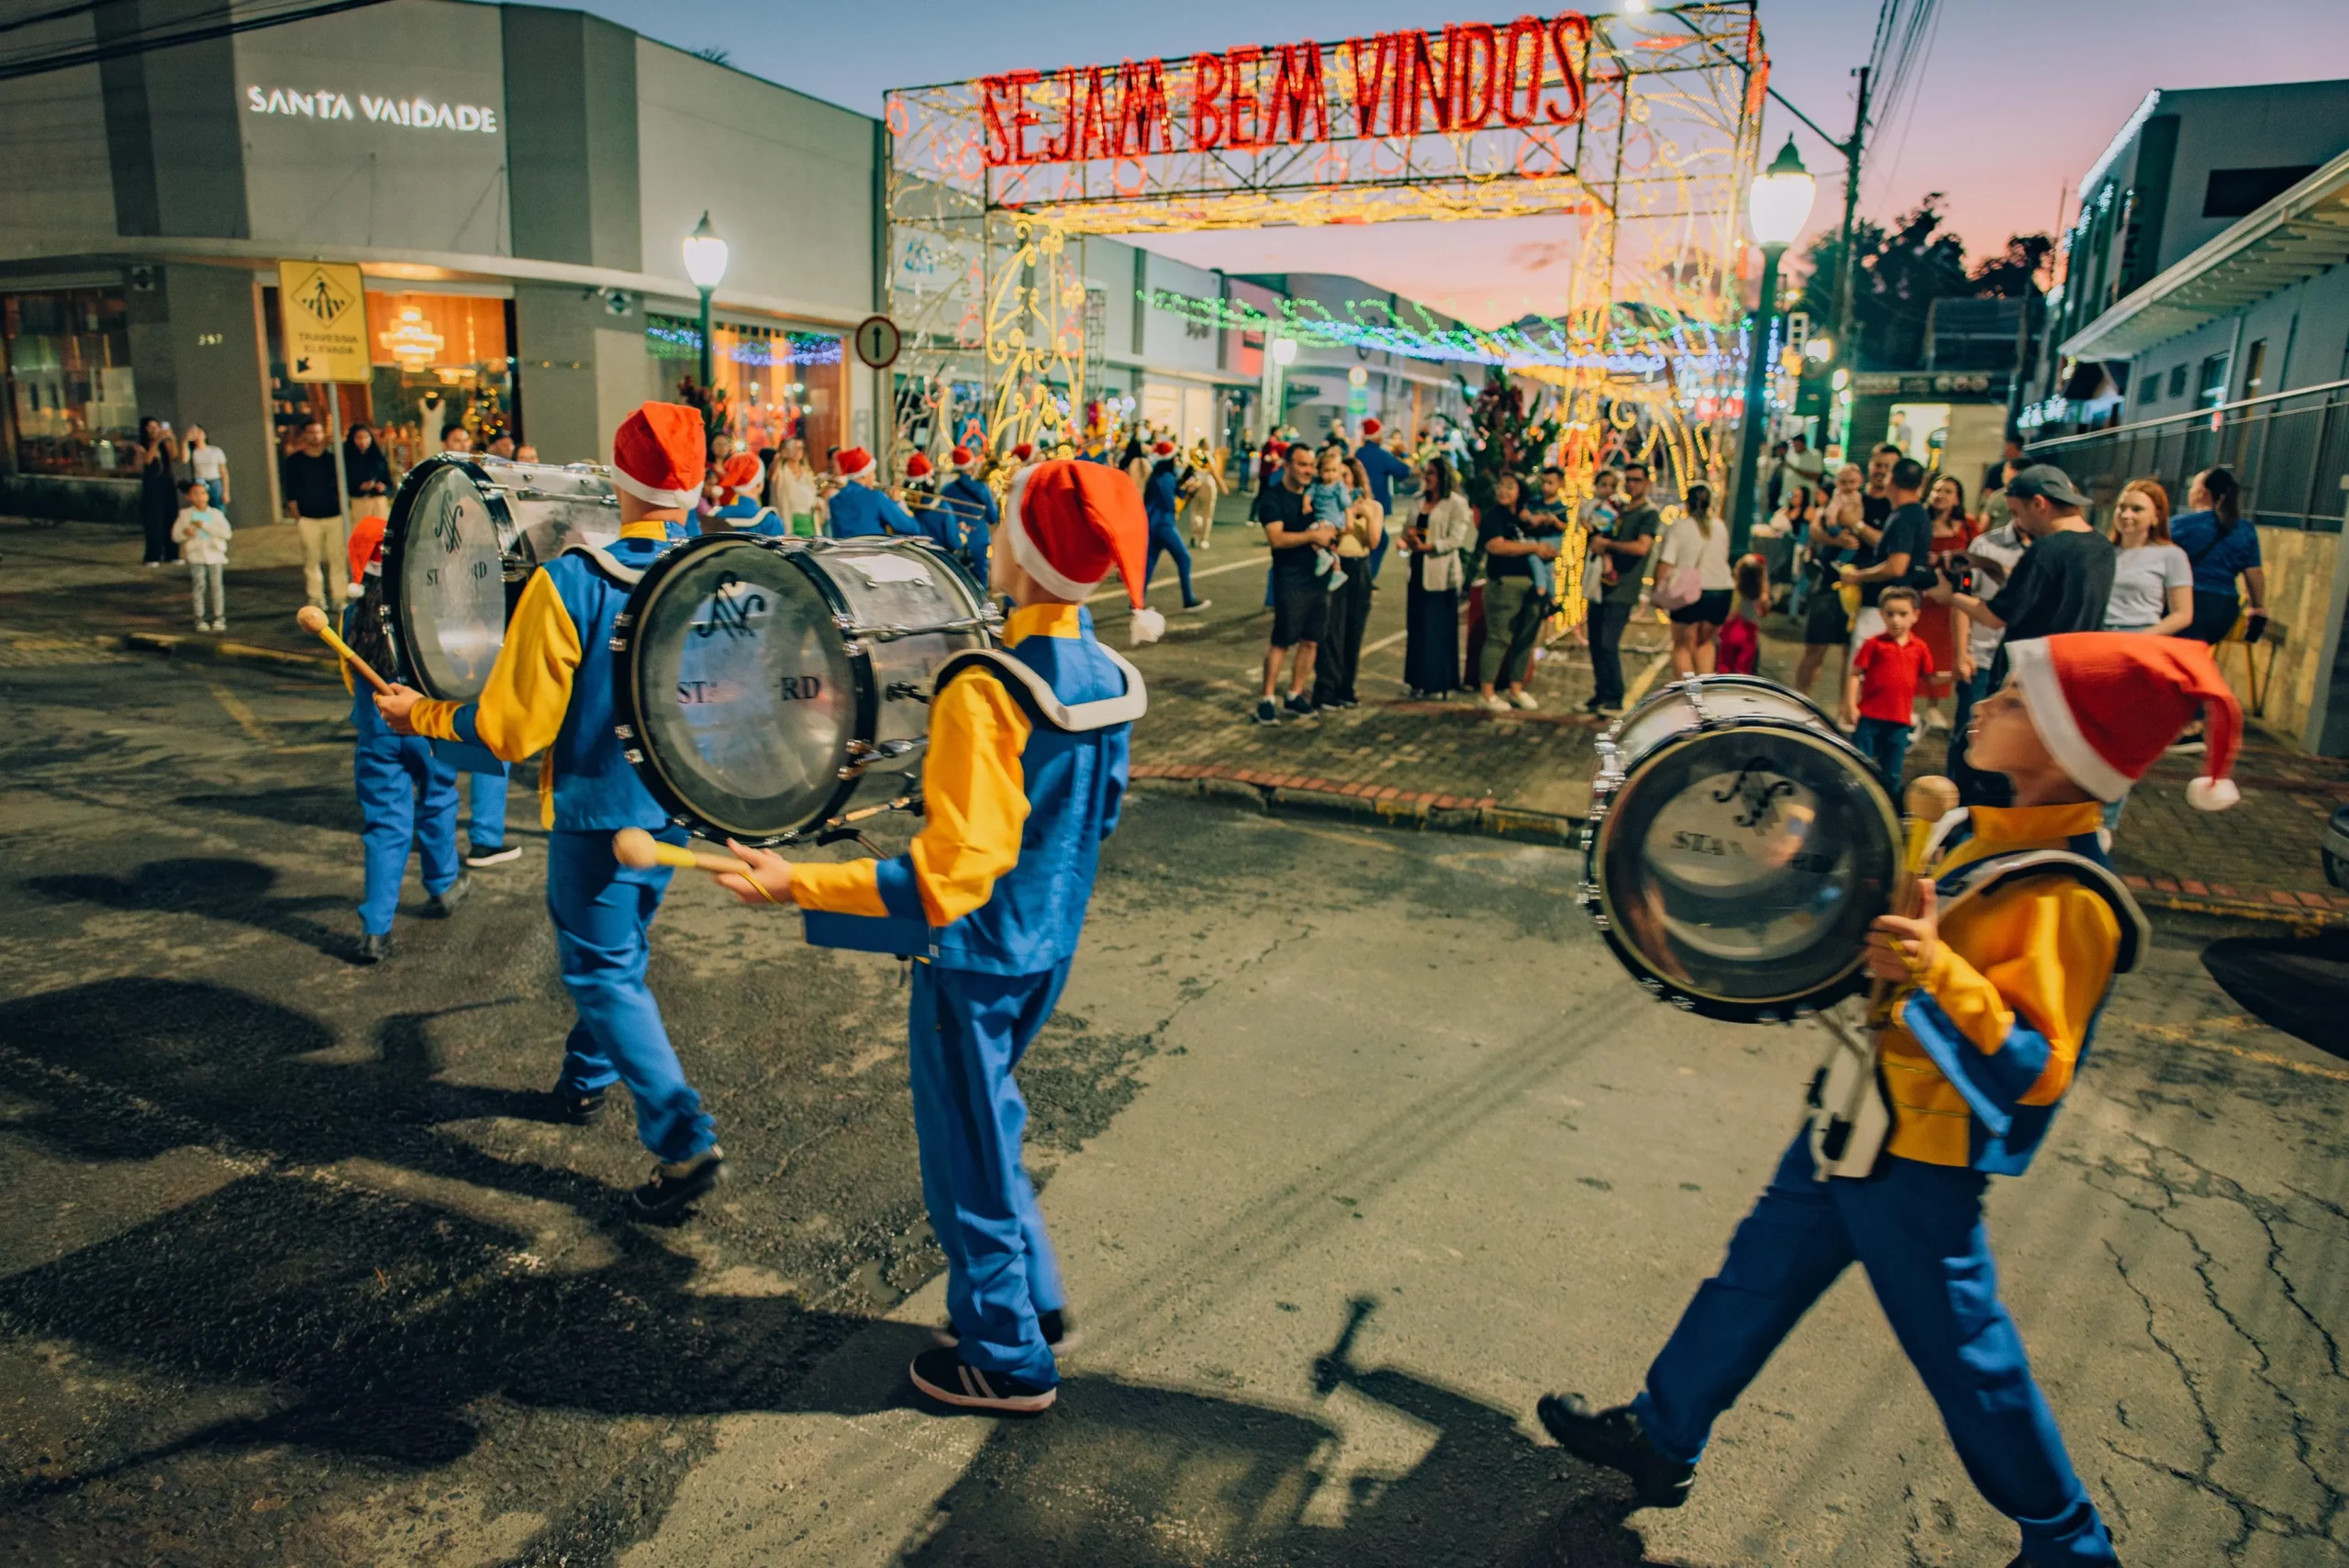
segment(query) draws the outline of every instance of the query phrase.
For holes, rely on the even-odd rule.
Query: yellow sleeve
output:
[[[2047,877],[2008,890],[1966,923],[1956,941],[1943,940],[1919,986],[1970,1045],[1986,1058],[2006,1057],[2005,1072],[2030,1076],[2009,1086],[2016,1105],[2043,1106],[2057,1102],[2070,1086],[2085,1034],[2109,985],[2119,950],[2120,929],[2114,912],[2100,895],[2067,878]],[[1960,945],[1982,956],[1978,963],[1959,953]]]
[[[932,703],[923,780],[926,822],[907,854],[888,861],[795,865],[792,895],[802,907],[853,914],[913,916],[917,908],[931,926],[943,927],[987,902],[996,881],[1018,862],[1028,806],[1021,758],[1030,729],[1029,719],[999,681],[981,672],[952,681]]]
[[[507,762],[521,762],[551,745],[562,728],[582,651],[578,632],[551,579],[542,569],[531,576],[507,626],[505,640],[482,695],[470,705],[428,699],[416,705],[411,721],[417,733],[439,740],[476,740]],[[471,707],[471,736],[462,733],[468,724],[464,707]]]

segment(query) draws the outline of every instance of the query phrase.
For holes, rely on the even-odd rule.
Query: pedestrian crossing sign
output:
[[[284,358],[288,380],[298,383],[366,383],[372,376],[366,339],[366,317],[362,270],[355,264],[280,261],[279,265],[279,301]]]

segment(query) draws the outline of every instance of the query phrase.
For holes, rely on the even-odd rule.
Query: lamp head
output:
[[[1817,183],[1802,163],[1791,136],[1782,150],[1767,170],[1754,179],[1749,191],[1749,218],[1755,239],[1765,247],[1789,245],[1799,233],[1810,212]]]
[[[1275,362],[1285,366],[1293,362],[1297,357],[1297,346],[1295,339],[1278,338],[1274,340],[1272,350]]]
[[[717,235],[706,210],[697,226],[683,243],[683,257],[687,276],[698,289],[715,289],[722,280],[728,263],[729,250],[727,243]]]

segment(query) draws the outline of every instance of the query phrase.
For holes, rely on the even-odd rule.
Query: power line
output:
[[[266,6],[240,6],[217,0],[194,13],[163,25],[61,44],[41,45],[0,55],[0,82],[21,79],[203,41],[208,41],[380,4],[383,0],[303,0],[273,9]],[[99,9],[94,0],[1,24],[2,31]]]

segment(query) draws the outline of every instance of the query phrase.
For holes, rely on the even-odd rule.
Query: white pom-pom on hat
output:
[[[2239,802],[2241,795],[2240,787],[2230,778],[2198,777],[2188,784],[2187,793],[2188,802],[2196,809],[2203,811],[2216,811],[2227,809]]]

